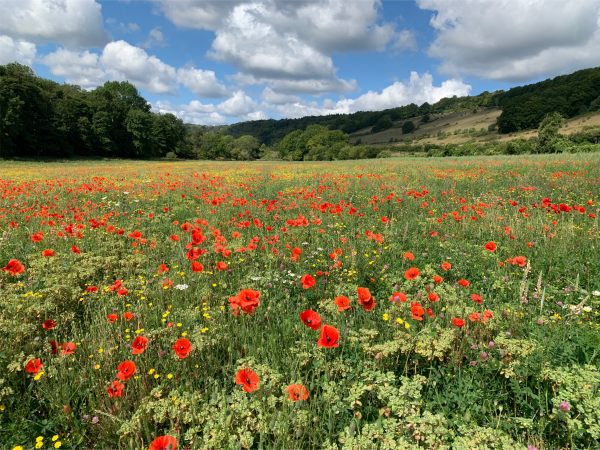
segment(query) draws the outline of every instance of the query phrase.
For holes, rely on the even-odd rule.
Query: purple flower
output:
[[[566,412],[570,411],[571,407],[571,406],[568,401],[563,400],[560,404],[559,406],[560,410]]]

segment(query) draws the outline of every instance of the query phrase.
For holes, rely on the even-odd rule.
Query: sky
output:
[[[412,103],[436,102],[443,97],[473,95],[528,83],[590,67],[600,66],[600,0],[419,0],[413,1],[341,0],[0,0],[0,65],[15,61],[31,66],[39,76],[92,89],[110,80],[132,82],[157,112],[175,114],[187,123],[214,125],[269,118],[284,118],[385,109]]]

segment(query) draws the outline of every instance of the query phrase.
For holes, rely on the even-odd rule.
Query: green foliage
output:
[[[416,127],[413,122],[409,120],[410,121],[405,121],[402,125],[402,134],[408,134],[412,132],[416,129]]]
[[[182,121],[171,114],[160,115],[150,112],[150,106],[133,85],[127,82],[108,82],[89,93],[76,86],[59,84],[36,76],[30,68],[14,63],[0,67],[0,157],[49,158],[79,156],[109,156],[135,158],[162,157],[169,151],[185,153],[182,148],[185,130]]]

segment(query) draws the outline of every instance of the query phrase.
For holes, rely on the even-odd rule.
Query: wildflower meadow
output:
[[[524,157],[410,158],[321,163],[157,161],[0,162],[0,449],[414,449],[600,449],[600,253],[599,249],[600,155],[562,155]]]

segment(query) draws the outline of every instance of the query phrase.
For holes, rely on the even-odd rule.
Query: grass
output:
[[[598,205],[600,156],[594,154],[431,159],[411,158],[322,163],[277,163],[91,161],[37,164],[30,162],[2,162],[0,213],[0,332],[0,438],[4,448],[159,448],[160,436],[172,436],[180,448],[324,448],[328,449],[423,448],[598,448],[600,436],[599,300]],[[310,308],[318,314],[307,327],[299,315]],[[136,369],[130,378],[121,364],[132,360]],[[238,375],[241,369],[250,369],[259,383]],[[349,308],[340,311],[341,295],[349,299]],[[143,351],[132,352],[135,338]],[[332,330],[340,332],[337,348]]]

